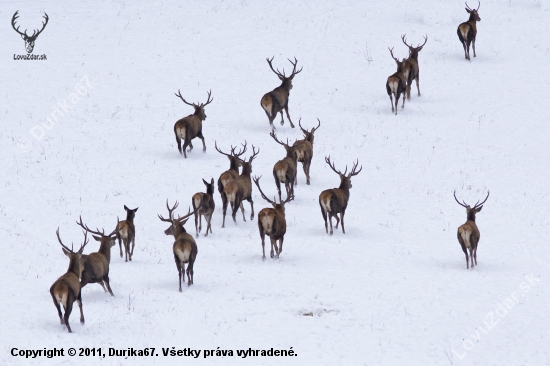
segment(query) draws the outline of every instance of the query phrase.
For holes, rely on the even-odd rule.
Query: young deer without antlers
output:
[[[300,144],[296,144],[290,146],[287,138],[287,144],[279,140],[273,131],[269,134],[276,142],[284,147],[286,151],[286,157],[275,164],[273,170],[273,174],[277,188],[280,202],[281,200],[281,187],[280,189],[281,182],[284,183],[287,195],[287,197],[294,194],[294,185],[296,180],[297,170],[297,155],[296,153],[297,149],[304,145],[306,141],[304,139]]]
[[[400,96],[406,92],[407,78],[408,75],[405,75],[405,58],[401,61],[394,57],[393,52],[393,48],[391,49],[388,48],[392,57],[395,61],[397,65],[397,71],[389,77],[388,77],[386,85],[387,92],[390,98],[393,113],[395,111],[395,115],[397,115],[397,107]],[[392,93],[395,97],[395,110],[394,108]],[[405,101],[405,97],[404,95],[402,108],[404,108]]]
[[[474,261],[477,266],[477,248],[480,237],[480,233],[475,221],[475,216],[483,207],[483,205],[487,200],[489,196],[489,191],[484,201],[479,204],[479,200],[472,208],[463,201],[461,204],[456,197],[456,190],[454,193],[454,197],[457,203],[466,209],[467,215],[467,222],[458,228],[457,235],[458,240],[466,257],[467,269],[469,268],[468,250],[470,253],[471,267],[474,268]]]
[[[301,127],[301,118],[299,121],[299,126],[304,134],[304,140],[297,140],[293,145],[293,147],[298,147],[296,153],[297,161],[303,163],[303,169],[307,180],[306,182],[309,186],[310,182],[310,168],[313,155],[313,150],[314,134],[316,130],[320,127],[320,120],[318,119],[319,125],[313,128],[309,131]],[[295,183],[297,185],[297,173]]]
[[[167,199],[166,205],[169,213],[169,218],[167,219],[163,218],[159,213],[158,216],[161,221],[171,223],[170,227],[163,232],[167,235],[172,235],[175,239],[173,246],[174,259],[178,270],[179,282],[179,291],[182,292],[182,275],[184,278],[187,272],[188,286],[193,285],[193,269],[195,260],[198,253],[198,249],[195,241],[192,235],[188,234],[183,226],[187,222],[189,217],[195,213],[190,211],[183,217],[174,218],[173,211],[178,207],[179,203],[176,201],[172,208],[169,207]],[[186,272],[185,268],[185,264],[188,264]]]
[[[18,11],[16,11],[12,18],[12,26],[14,30],[18,33],[25,42],[25,47],[28,54],[32,53],[35,45],[35,42],[37,38],[45,28],[48,22],[49,18],[47,14],[48,13],[44,13],[45,22],[42,23],[42,29],[38,30],[34,30],[32,36],[28,36],[26,29],[23,33],[19,31],[19,25],[16,29],[16,23],[15,25],[16,20],[19,16],[18,15]]]
[[[265,208],[261,210],[258,216],[258,226],[260,235],[262,242],[262,248],[263,254],[262,259],[266,260],[265,251],[265,235],[270,236],[271,246],[271,250],[270,254],[271,258],[278,258],[282,250],[284,238],[286,231],[285,204],[294,199],[293,194],[289,195],[285,201],[280,200],[279,204],[267,198],[261,189],[259,183],[260,177],[255,177],[254,182],[258,188],[262,197],[268,202],[272,204],[273,208]],[[277,239],[279,242],[279,246],[277,246]]]
[[[470,15],[468,21],[460,24],[457,30],[458,37],[464,48],[465,56],[466,60],[470,60],[470,54],[469,52],[470,44],[472,44],[474,55],[476,57],[475,45],[475,41],[477,33],[477,29],[476,22],[481,21],[479,16],[478,11],[480,4],[479,0],[478,1],[478,9],[470,9],[466,2],[466,10]]]
[[[414,47],[406,43],[406,34],[401,36],[403,42],[409,49],[409,57],[405,61],[405,68],[409,70],[407,77],[407,82],[406,91],[407,99],[410,100],[410,91],[413,79],[415,80],[419,97],[421,94],[419,88],[419,74],[418,55],[421,50],[426,43],[428,38],[426,34],[425,38],[425,42],[421,45]]]
[[[124,205],[124,208],[127,213],[126,221],[119,221],[117,216],[117,222],[116,237],[119,243],[120,255],[121,259],[123,256],[122,247],[121,243],[124,242],[125,254],[125,261],[132,260],[133,253],[135,245],[135,227],[133,221],[138,208],[130,209]],[[130,244],[132,244],[132,247],[130,251]]]
[[[266,59],[271,69],[279,78],[282,82],[280,86],[269,92],[264,95],[261,100],[261,105],[269,119],[270,126],[274,129],[273,121],[276,117],[277,113],[281,113],[281,125],[284,125],[283,112],[283,108],[285,111],[288,119],[292,128],[295,127],[291,120],[288,110],[289,93],[292,88],[292,81],[295,75],[302,71],[303,67],[300,70],[296,71],[297,59],[293,62],[288,58],[289,62],[293,65],[293,69],[291,75],[287,77],[286,76],[283,69],[282,73],[272,67],[272,61],[274,57],[270,59]]]
[[[224,190],[227,183],[232,180],[237,178],[239,175],[239,169],[237,169],[243,164],[239,157],[246,152],[246,140],[243,149],[238,152],[240,153],[235,153],[235,148],[231,146],[231,153],[227,154],[217,148],[217,144],[215,141],[215,147],[218,152],[223,155],[227,156],[230,162],[230,169],[221,174],[218,180],[218,190],[221,196],[222,202],[223,217],[222,228],[224,228],[225,224],[225,219],[228,203],[227,197]]]
[[[205,216],[205,221],[207,222],[207,226],[205,236],[208,236],[209,229],[212,234],[211,224],[211,220],[213,212],[215,208],[215,204],[213,196],[214,192],[214,179],[212,178],[210,183],[206,182],[203,178],[203,182],[206,187],[206,193],[198,192],[192,196],[192,203],[195,214],[195,218],[196,236],[199,237],[199,234],[202,229],[202,216]]]
[[[59,234],[59,227],[56,233],[59,242],[65,255],[70,258],[70,262],[67,272],[54,282],[50,289],[50,293],[59,316],[61,324],[66,326],[70,334],[72,331],[69,322],[69,317],[72,311],[74,301],[76,301],[80,309],[80,321],[82,325],[85,322],[82,307],[81,288],[79,280],[80,274],[80,262],[82,253],[84,248],[88,243],[87,232],[84,230],[84,240],[77,253],[63,244]],[[65,312],[63,317],[60,306],[62,304]]]
[[[207,117],[205,113],[204,108],[214,100],[211,97],[211,91],[208,92],[208,98],[206,103],[197,104],[193,103],[189,103],[181,96],[181,92],[178,90],[177,96],[186,104],[192,106],[195,110],[194,114],[185,117],[177,121],[174,126],[174,132],[175,134],[179,152],[186,158],[186,149],[188,145],[190,147],[189,151],[193,150],[192,139],[199,137],[202,141],[204,153],[206,149],[203,133],[202,135],[202,123]],[[181,144],[181,140],[185,140],[182,148]]]
[[[260,150],[256,151],[254,146],[252,145],[253,152],[248,161],[241,160],[242,168],[241,174],[236,178],[226,184],[224,191],[231,205],[232,211],[232,218],[236,224],[236,214],[240,206],[243,217],[243,221],[246,221],[244,213],[243,200],[247,200],[251,205],[251,214],[250,219],[253,220],[254,216],[254,212],[252,196],[252,186],[251,182],[252,162],[257,156]],[[224,213],[224,222],[225,220],[225,211]]]
[[[344,173],[343,174],[335,168],[334,164],[330,160],[330,156],[325,158],[325,160],[332,170],[339,175],[341,182],[339,188],[329,189],[322,192],[319,197],[319,202],[323,218],[325,223],[325,228],[328,235],[327,216],[330,223],[330,235],[333,235],[332,217],[335,217],[337,221],[335,228],[338,229],[338,225],[341,220],[342,231],[345,235],[344,218],[350,195],[350,188],[352,188],[351,177],[359,174],[362,169],[362,165],[357,171],[358,161],[354,163],[351,172],[346,175],[347,171],[347,165]],[[338,218],[338,214],[340,214],[340,218]]]
[[[105,292],[109,292],[113,296],[114,296],[109,283],[109,268],[111,256],[111,249],[116,243],[116,229],[106,236],[103,229],[101,233],[96,227],[95,231],[89,229],[82,221],[80,216],[80,221],[76,223],[87,232],[90,232],[95,240],[100,242],[100,246],[99,251],[82,256],[81,267],[81,281],[80,283],[81,289],[89,283],[99,283],[103,288]]]

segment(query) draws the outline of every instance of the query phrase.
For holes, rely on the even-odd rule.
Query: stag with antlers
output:
[[[221,174],[218,180],[218,190],[221,196],[222,202],[223,219],[222,226],[223,229],[225,225],[225,219],[228,203],[227,197],[225,193],[225,187],[228,182],[235,179],[239,176],[239,167],[243,164],[239,157],[246,152],[247,148],[247,141],[242,146],[244,147],[238,153],[234,152],[236,147],[231,146],[231,153],[227,154],[217,148],[217,143],[215,140],[215,147],[218,152],[223,155],[227,156],[230,162],[230,168],[226,171]]]
[[[418,96],[422,96],[419,89],[419,74],[418,55],[421,50],[426,43],[428,38],[427,35],[424,38],[425,40],[423,44],[416,47],[407,44],[406,39],[406,33],[400,37],[403,42],[409,49],[409,57],[405,61],[405,68],[408,69],[407,81],[406,92],[407,99],[410,100],[410,91],[413,79],[414,81],[415,79],[418,93]]]
[[[192,140],[197,137],[202,140],[203,148],[204,153],[206,149],[203,133],[202,135],[202,122],[207,118],[204,108],[214,100],[211,97],[211,91],[208,92],[207,102],[198,104],[192,103],[188,103],[182,96],[179,89],[177,95],[185,104],[192,106],[195,110],[194,114],[185,117],[177,121],[174,126],[174,132],[175,134],[179,152],[186,158],[186,149],[189,145],[189,152],[193,149]],[[184,140],[183,148],[180,140]]]
[[[70,260],[69,266],[67,272],[54,282],[50,289],[51,296],[58,313],[61,325],[65,325],[69,333],[73,333],[72,332],[69,322],[70,313],[71,314],[74,301],[76,301],[80,309],[80,321],[82,325],[85,322],[82,305],[81,292],[81,286],[79,281],[80,273],[80,263],[83,250],[88,243],[87,232],[84,230],[84,240],[78,251],[74,252],[73,247],[69,248],[63,244],[59,234],[59,227],[56,232],[58,240],[62,247],[63,252]],[[60,305],[63,305],[65,314],[63,315],[61,311]]]
[[[458,37],[463,46],[465,54],[465,58],[470,61],[470,54],[469,52],[470,44],[472,44],[474,55],[476,57],[475,45],[475,41],[477,33],[477,27],[476,22],[481,21],[478,12],[480,5],[479,0],[477,9],[471,9],[465,2],[466,8],[465,9],[470,16],[468,21],[460,24],[458,27],[457,32]]]
[[[289,145],[288,138],[286,143],[279,140],[273,131],[269,134],[276,142],[284,147],[286,151],[286,157],[275,164],[273,168],[273,174],[277,188],[280,202],[281,200],[281,191],[280,184],[284,183],[287,195],[287,197],[294,194],[294,185],[296,180],[297,170],[297,156],[296,151],[305,144],[305,140],[298,144],[295,142],[293,146]]]
[[[309,186],[310,182],[310,168],[313,155],[313,150],[314,134],[316,130],[320,127],[320,121],[321,120],[317,119],[319,123],[317,127],[315,127],[310,130],[304,129],[301,125],[301,118],[299,121],[299,126],[304,135],[304,140],[297,140],[293,145],[293,147],[298,147],[296,153],[297,161],[302,163],[304,172],[306,176],[306,182]],[[297,185],[297,173],[295,183]]]
[[[273,122],[276,117],[277,113],[281,113],[281,125],[284,125],[283,113],[283,109],[285,110],[287,117],[292,128],[295,127],[291,120],[288,110],[289,94],[293,86],[292,83],[294,76],[302,71],[303,67],[297,71],[296,68],[298,62],[296,58],[293,63],[289,58],[289,62],[293,65],[293,69],[291,73],[288,77],[285,75],[284,68],[282,73],[277,69],[276,71],[271,64],[274,57],[270,59],[266,59],[271,69],[279,78],[282,82],[280,86],[269,92],[264,95],[261,100],[261,105],[265,112],[269,120],[270,125],[272,129],[275,129]]]
[[[262,249],[263,253],[262,260],[266,260],[265,251],[265,235],[270,236],[271,246],[271,250],[270,254],[271,258],[279,258],[281,252],[283,247],[284,236],[286,232],[285,204],[293,200],[295,198],[292,194],[288,196],[285,201],[280,200],[279,205],[275,201],[275,196],[273,201],[266,197],[259,184],[260,177],[254,177],[254,182],[258,188],[262,197],[274,207],[272,208],[263,208],[258,215],[258,226],[260,235],[262,242]],[[279,246],[277,246],[277,241],[279,241]]]
[[[167,199],[166,204],[169,214],[168,219],[163,218],[159,213],[158,216],[161,221],[170,223],[170,227],[163,232],[167,235],[172,235],[175,240],[173,246],[174,259],[178,270],[179,282],[179,291],[182,292],[182,277],[185,282],[185,273],[187,273],[188,282],[188,286],[193,285],[194,264],[198,251],[197,245],[192,235],[188,234],[184,227],[190,216],[194,215],[196,211],[191,212],[191,210],[183,217],[174,218],[174,210],[178,207],[179,203],[176,201],[173,207],[171,209]],[[188,264],[186,272],[185,265]]]
[[[397,65],[397,71],[389,77],[388,77],[386,85],[387,92],[390,98],[392,110],[397,116],[397,108],[399,99],[402,94],[406,92],[407,79],[407,75],[405,75],[405,70],[406,64],[404,59],[401,61],[394,57],[393,52],[393,48],[388,48],[392,57],[395,61]],[[405,97],[404,95],[402,108],[404,108],[405,101]],[[394,105],[392,95],[395,96],[395,110]]]
[[[326,233],[328,234],[327,217],[330,224],[330,235],[333,235],[332,217],[335,217],[337,221],[335,228],[338,229],[338,224],[341,222],[342,231],[345,235],[344,218],[350,195],[350,188],[352,188],[351,177],[358,175],[362,169],[362,165],[357,171],[358,161],[353,164],[350,174],[347,173],[347,165],[344,173],[339,172],[330,160],[330,156],[325,157],[325,161],[335,173],[339,175],[341,182],[339,188],[329,189],[322,192],[319,197],[319,203],[325,224]],[[338,216],[340,213],[340,219]]]
[[[470,252],[471,269],[474,269],[474,261],[477,266],[477,248],[480,237],[480,232],[475,221],[476,215],[483,207],[483,205],[487,200],[489,196],[489,190],[487,196],[480,204],[478,200],[474,207],[471,207],[463,201],[462,203],[458,201],[455,190],[454,197],[457,203],[466,209],[467,215],[467,222],[458,228],[457,235],[458,240],[466,257],[467,269],[470,268],[469,264],[468,251]]]
[[[252,152],[253,152],[248,161],[241,160],[242,168],[241,174],[236,178],[226,184],[224,191],[231,206],[232,210],[232,218],[236,224],[236,214],[240,206],[243,217],[243,221],[246,221],[242,201],[247,200],[251,204],[251,214],[250,219],[253,220],[254,216],[254,212],[252,196],[252,184],[251,179],[252,165],[252,161],[256,158],[259,153],[259,148],[256,152],[254,145],[252,145]],[[224,222],[225,220],[225,211],[224,213]]]
[[[14,30],[19,34],[20,34],[25,43],[25,47],[28,54],[32,53],[34,48],[36,39],[42,32],[45,28],[48,22],[49,18],[47,14],[48,13],[44,13],[45,22],[42,23],[42,29],[38,30],[34,30],[31,36],[27,35],[27,29],[23,32],[19,31],[19,25],[16,29],[16,21],[18,18],[18,10],[13,15],[11,23]]]
[[[87,232],[93,234],[92,236],[95,240],[100,242],[100,247],[98,251],[84,256],[81,265],[81,280],[80,284],[82,288],[89,283],[97,283],[101,285],[105,292],[109,292],[113,297],[114,295],[110,287],[109,278],[109,268],[111,256],[111,249],[116,243],[116,228],[109,234],[105,235],[104,228],[100,232],[99,229],[93,230],[89,229],[87,225],[83,224],[81,216],[79,222],[76,223]]]

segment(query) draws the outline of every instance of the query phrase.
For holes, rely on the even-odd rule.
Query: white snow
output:
[[[99,364],[97,357],[24,358],[11,356],[11,349],[92,348],[113,349],[155,347],[159,357],[105,357],[100,364],[191,364],[396,365],[540,365],[549,364],[550,200],[547,106],[550,8],[547,2],[535,0],[482,0],[475,58],[467,62],[455,29],[468,18],[463,1],[295,2],[257,1],[151,1],[138,4],[119,1],[64,3],[49,1],[10,2],[1,8],[2,42],[0,100],[2,173],[0,179],[1,290],[0,362],[8,364]],[[292,121],[310,129],[322,120],[315,138],[310,187],[299,164],[295,200],[286,206],[287,231],[280,260],[263,260],[256,219],[249,221],[250,205],[245,201],[246,223],[238,212],[236,226],[228,214],[225,229],[221,229],[221,200],[217,191],[212,235],[199,237],[193,285],[179,292],[172,243],[156,213],[166,216],[165,200],[181,202],[176,213],[186,214],[193,193],[205,190],[201,179],[217,179],[230,165],[214,148],[214,140],[223,151],[246,140],[261,150],[252,167],[267,195],[276,195],[271,168],[286,152],[270,138],[267,118],[259,103],[262,95],[280,84],[264,59],[273,56],[273,66],[290,71],[289,58],[297,58],[304,71],[295,77],[289,105]],[[114,230],[117,216],[125,218],[124,206],[137,207],[134,261],[126,264],[113,247],[110,271],[112,298],[98,284],[89,284],[81,291],[86,324],[80,325],[76,303],[70,318],[73,335],[60,323],[48,289],[66,270],[69,263],[55,237],[57,226],[64,241],[78,245],[84,237],[75,222],[80,215],[89,226]],[[323,161],[328,154],[340,170],[358,159],[364,170],[353,179],[345,232],[326,236],[318,202],[320,191],[338,186],[339,178]],[[396,69],[387,47],[394,47],[396,58],[408,55],[399,35],[406,33],[411,44],[430,37],[419,57],[421,98],[414,87],[404,109],[393,115],[384,82]],[[187,101],[204,102],[210,89],[213,97],[203,128],[207,149],[203,154],[200,140],[193,140],[195,148],[185,160],[177,151],[172,125],[193,110],[173,95],[179,89]],[[468,271],[455,231],[466,219],[465,210],[454,201],[453,190],[470,205],[492,193],[476,220],[481,233],[477,267]],[[33,54],[47,54],[47,61],[14,61],[12,54],[25,54],[24,43],[9,24],[18,9],[22,26],[31,29],[48,13],[50,22],[37,40]],[[162,348],[235,351],[235,357],[162,357]],[[236,349],[294,349],[297,357],[236,357]],[[301,139],[300,129],[281,126],[276,118],[278,138]],[[90,86],[75,104],[69,100],[80,80],[86,76]],[[253,186],[255,212],[270,206]],[[45,134],[39,141],[28,131],[39,125]],[[84,253],[96,252],[98,245],[92,240]],[[193,218],[185,227],[195,234]]]

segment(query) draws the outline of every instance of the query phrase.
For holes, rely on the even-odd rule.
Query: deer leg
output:
[[[178,147],[178,149],[181,155],[182,153],[181,144],[181,140],[176,134],[176,139]]]
[[[208,222],[206,234],[205,236],[209,235],[208,234],[208,230],[209,228],[211,235],[212,233],[211,224],[212,212],[208,217]]]
[[[474,258],[475,264],[477,267],[477,245],[474,249]]]
[[[328,217],[330,225],[330,235],[333,235],[332,217],[333,216],[329,213],[328,212]]]
[[[270,236],[271,248],[270,257],[273,258],[274,258],[274,246],[276,249],[276,243],[274,239]]]
[[[389,95],[390,98],[392,110],[393,113],[394,111],[394,106],[392,94]]]
[[[343,233],[345,234],[344,221],[345,209],[343,209],[341,213],[341,225]]]
[[[54,292],[50,292],[52,297],[52,299],[57,310],[61,325],[63,325],[64,324],[63,317],[61,310],[60,304],[58,303],[57,302],[54,294],[52,293]],[[265,258],[265,255],[264,256]]]
[[[406,90],[403,92],[403,97],[402,110],[404,107],[405,102],[406,98],[406,94],[405,96]],[[406,89],[406,87],[404,88]],[[399,95],[399,92],[398,93]]]
[[[250,197],[247,199],[250,203],[251,207],[251,213],[250,220],[253,220],[254,218],[254,213],[253,202],[252,197]]]
[[[262,225],[260,221],[258,222],[260,237],[261,237],[262,245],[262,253],[263,251],[262,260],[264,261],[266,260],[265,251],[265,233]]]
[[[101,281],[96,282],[101,285],[104,290],[104,292],[107,292],[107,290],[104,285],[104,283],[105,282]]]
[[[296,128],[295,127],[289,115],[288,109],[288,105],[287,104],[284,108],[288,119],[290,124],[292,128]]]
[[[85,323],[85,319],[84,319],[82,303],[81,297],[81,293],[80,292],[78,296],[77,297],[77,301],[76,299],[78,306],[79,304],[80,312],[80,323],[83,324]]]
[[[226,193],[221,193],[222,203],[222,211],[223,215],[222,226],[223,229],[225,226],[225,219],[227,208],[228,203],[227,198],[225,194]]]
[[[175,254],[174,253],[174,258],[176,266],[178,271],[179,285],[179,292],[182,292],[181,282],[182,276],[182,272],[181,263],[177,255]]]
[[[418,93],[418,96],[422,96],[421,95],[419,88],[419,71],[418,71],[415,79]]]
[[[203,152],[207,151],[206,150],[205,140],[203,135],[201,130],[197,135],[197,137],[201,139],[203,146]]]
[[[190,261],[187,268],[188,286],[193,285],[193,276],[194,272],[193,270],[194,264],[195,263]]]
[[[321,206],[321,211],[324,221],[325,224],[326,234],[328,234],[328,229],[327,216],[327,212],[326,214]]]
[[[114,295],[110,287],[108,274],[106,274],[103,278],[103,280],[105,283],[109,293],[112,295],[110,296],[114,296]]]
[[[119,246],[120,251],[120,255],[121,259],[123,257],[122,246],[122,241],[120,235],[117,235],[117,238]]]
[[[125,252],[125,262],[129,261],[128,260],[129,246],[130,244],[128,239],[124,239],[123,242],[124,242]]]
[[[72,311],[73,303],[75,299],[74,300],[73,296],[69,293],[67,300],[67,304],[65,308],[64,320],[64,324],[65,324],[67,328],[69,333],[73,333],[72,332],[69,322],[69,317]]]
[[[474,54],[474,57],[476,57],[475,44],[475,38],[473,38],[472,41],[472,46]]]
[[[280,112],[281,118],[281,124],[280,122],[281,126],[284,125],[283,113],[282,109]]]
[[[182,151],[185,159],[186,158],[187,158],[186,154],[186,150],[187,146],[189,146],[188,140],[184,140],[184,145],[183,143]],[[189,152],[191,150],[190,148]]]
[[[129,258],[131,262],[133,254],[133,253],[135,246],[135,233],[132,237],[132,248],[129,254],[130,254]]]
[[[283,243],[284,237],[281,237],[279,241],[279,256],[280,254],[281,252],[282,254]]]
[[[243,221],[247,222],[246,221],[244,211],[244,206],[242,201],[241,200],[240,207],[243,217]]]

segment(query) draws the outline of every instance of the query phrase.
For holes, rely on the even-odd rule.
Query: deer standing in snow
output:
[[[199,234],[202,229],[202,216],[204,216],[207,223],[207,226],[205,236],[208,236],[209,229],[212,234],[211,223],[211,219],[215,208],[215,204],[213,196],[214,192],[214,179],[212,178],[210,183],[206,182],[203,178],[203,182],[206,187],[206,193],[199,192],[194,194],[192,197],[192,204],[195,214],[195,219],[196,237],[199,237]]]
[[[278,139],[273,131],[269,134],[276,142],[284,147],[286,151],[286,157],[276,163],[273,168],[273,174],[276,184],[279,196],[279,200],[281,201],[281,191],[280,184],[284,183],[287,195],[287,197],[294,194],[294,185],[296,181],[297,169],[297,156],[296,151],[305,144],[306,140],[302,140],[302,142],[298,144],[295,142],[293,146],[289,146],[288,139],[286,144]]]
[[[466,257],[467,269],[469,269],[469,265],[468,250],[470,254],[471,267],[474,268],[474,261],[477,266],[477,248],[480,237],[480,233],[475,221],[475,216],[483,207],[483,205],[487,200],[489,196],[489,190],[487,196],[483,202],[479,203],[479,200],[472,208],[464,202],[460,203],[456,197],[456,190],[454,193],[454,197],[457,203],[466,209],[467,215],[467,222],[458,228],[457,235],[458,240]]]
[[[465,54],[465,58],[470,61],[470,54],[469,52],[470,44],[472,44],[474,55],[476,57],[475,45],[475,41],[477,33],[477,29],[476,22],[481,21],[479,16],[478,11],[480,4],[479,0],[478,1],[478,9],[471,9],[466,3],[466,10],[470,15],[468,21],[460,24],[457,29],[457,34],[459,39],[463,46]]]
[[[186,149],[188,145],[190,147],[189,151],[193,150],[192,139],[199,137],[202,141],[204,153],[206,149],[203,133],[202,135],[202,123],[207,117],[204,110],[204,107],[211,103],[214,99],[211,99],[211,91],[208,92],[208,98],[206,103],[194,104],[196,103],[188,103],[181,95],[181,93],[178,89],[178,94],[174,94],[178,97],[186,104],[192,106],[195,110],[194,114],[185,117],[177,121],[174,126],[174,131],[179,151],[186,159]],[[182,148],[181,144],[181,140],[185,140]]]
[[[246,140],[242,150],[235,154],[235,148],[231,146],[231,153],[229,154],[224,153],[223,151],[217,148],[217,144],[215,141],[215,147],[218,152],[223,155],[227,156],[230,162],[230,168],[226,171],[221,174],[217,182],[218,186],[218,190],[220,194],[222,201],[222,210],[223,214],[222,229],[225,225],[225,219],[228,203],[227,197],[225,193],[225,185],[230,181],[237,178],[239,175],[239,168],[242,164],[242,161],[240,160],[240,156],[245,153],[247,149],[246,144],[247,146]]]
[[[123,256],[122,247],[121,243],[124,242],[125,254],[125,261],[132,260],[133,253],[135,245],[135,226],[133,221],[138,208],[130,209],[124,205],[124,208],[127,213],[126,221],[119,221],[117,216],[117,222],[116,237],[119,243],[120,255],[121,259]],[[131,250],[130,249],[130,244],[132,245]]]
[[[386,89],[391,101],[392,111],[393,112],[395,111],[395,115],[397,115],[397,107],[400,96],[406,92],[407,79],[408,75],[405,71],[406,64],[404,59],[401,61],[394,57],[393,52],[393,48],[391,49],[388,48],[392,57],[395,61],[397,65],[397,71],[389,77],[388,77],[386,85]],[[392,95],[395,96],[395,110],[394,108],[393,100]],[[402,108],[404,108],[405,100],[405,96],[404,94]]]
[[[313,150],[314,134],[316,130],[320,127],[320,120],[318,119],[319,125],[315,127],[308,131],[301,126],[301,118],[298,124],[304,135],[304,140],[297,140],[293,145],[293,147],[298,147],[296,153],[297,161],[302,163],[304,172],[306,176],[306,182],[309,186],[310,182],[310,168],[313,155]],[[295,183],[297,185],[297,173]]]
[[[404,67],[408,68],[407,82],[406,93],[407,99],[410,100],[410,91],[413,80],[415,80],[419,97],[421,94],[419,88],[419,74],[418,55],[421,50],[426,43],[428,38],[426,34],[425,38],[425,42],[421,45],[414,47],[406,43],[406,34],[401,36],[403,42],[409,49],[409,57],[405,60],[406,66]]]

